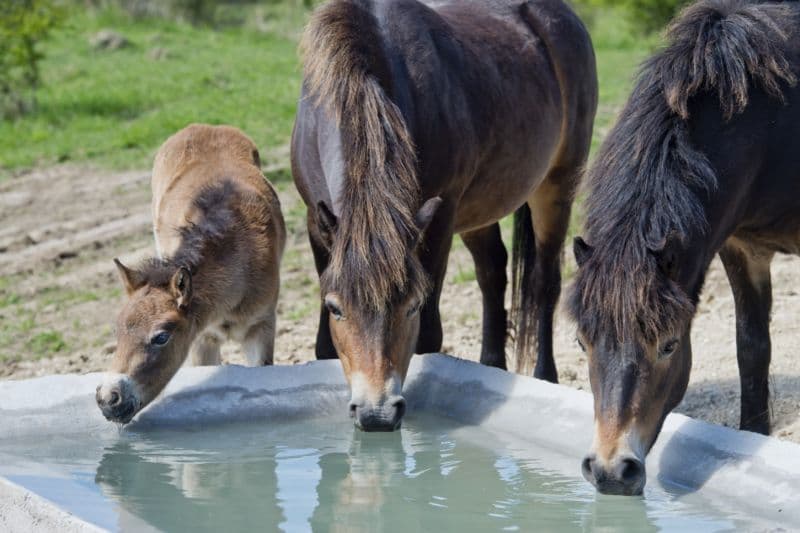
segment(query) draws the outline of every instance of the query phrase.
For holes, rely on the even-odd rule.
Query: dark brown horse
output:
[[[321,284],[322,304],[316,349],[317,358],[340,357],[352,390],[351,412],[360,428],[371,430],[398,428],[404,409],[401,389],[411,354],[439,351],[442,343],[439,298],[453,235],[458,232],[473,256],[484,301],[482,363],[505,368],[506,313],[504,307],[507,256],[497,221],[518,209],[514,264],[518,352],[524,361],[533,361],[528,349],[538,335],[535,376],[557,381],[552,354],[552,315],[560,290],[560,255],[574,193],[589,147],[597,95],[594,55],[587,32],[576,16],[559,0],[509,1],[446,1],[427,4],[414,0],[335,0],[315,11],[304,37],[305,78],[292,141],[293,178],[308,208],[308,228]]]
[[[583,475],[605,493],[640,494],[645,482],[644,458],[655,441],[666,415],[681,401],[687,387],[691,365],[690,327],[706,271],[718,251],[732,286],[736,309],[737,353],[741,382],[741,429],[769,433],[768,372],[770,357],[769,319],[771,300],[770,263],[774,253],[800,253],[800,91],[795,87],[800,59],[800,33],[798,4],[712,0],[692,5],[673,23],[668,33],[669,45],[648,61],[621,117],[604,144],[590,173],[585,240],[575,240],[575,252],[580,268],[570,300],[571,311],[577,321],[579,340],[588,354],[595,405],[595,442],[583,465]]]

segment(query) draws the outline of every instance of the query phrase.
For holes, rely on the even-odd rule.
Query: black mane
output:
[[[642,336],[649,341],[657,340],[659,333],[672,330],[694,314],[694,301],[659,269],[656,257],[669,239],[684,241],[690,235],[704,234],[707,224],[703,201],[716,187],[716,174],[705,156],[692,146],[688,133],[689,99],[700,93],[717,94],[722,115],[727,119],[745,108],[753,85],[782,100],[782,85],[797,82],[786,57],[787,23],[796,20],[796,10],[785,4],[755,4],[738,0],[708,0],[690,6],[674,21],[667,33],[669,45],[646,62],[622,115],[606,139],[588,176],[587,240],[595,249],[578,275],[570,299],[570,311],[586,334],[594,338],[599,331],[615,331],[618,339]]]

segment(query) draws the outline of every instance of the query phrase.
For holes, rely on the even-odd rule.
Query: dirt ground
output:
[[[113,172],[69,165],[31,171],[0,182],[0,379],[20,379],[55,373],[82,373],[103,370],[113,350],[113,322],[123,296],[111,258],[133,263],[153,252],[149,210],[149,171]],[[694,366],[688,393],[677,411],[712,422],[734,427],[738,426],[739,386],[735,353],[733,300],[721,265],[715,260],[708,276],[693,331]],[[319,300],[316,277],[305,233],[303,206],[290,181],[277,182],[290,237],[283,265],[276,349],[276,364],[292,364],[312,359]],[[798,281],[800,258],[778,256],[773,265],[774,306],[771,330],[773,351],[771,370],[773,435],[800,443],[800,359],[792,348],[800,338]],[[479,356],[481,303],[471,258],[458,240],[451,255],[447,281],[442,300],[445,334],[443,351],[474,360]],[[561,383],[588,391],[588,374],[585,358],[574,340],[574,325],[559,311],[555,339],[556,357]],[[225,346],[225,362],[238,363],[243,361],[235,346]],[[287,176],[281,165],[273,161],[270,175]]]

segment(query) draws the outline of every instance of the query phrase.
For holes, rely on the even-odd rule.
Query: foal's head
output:
[[[179,369],[186,357],[193,334],[193,323],[191,314],[192,292],[192,277],[188,269],[154,261],[141,271],[130,269],[115,259],[119,273],[128,295],[128,299],[117,319],[117,345],[110,371],[105,380],[97,389],[96,398],[98,405],[106,418],[114,422],[127,423],[144,407],[157,396]]]
[[[333,342],[351,387],[350,414],[358,428],[368,431],[392,431],[399,428],[405,409],[405,401],[401,394],[403,384],[416,343],[420,326],[420,311],[428,292],[428,279],[419,261],[416,248],[422,233],[430,222],[441,201],[438,197],[427,201],[419,210],[414,220],[415,227],[409,242],[402,243],[401,264],[388,264],[380,254],[380,246],[389,244],[384,240],[379,228],[375,228],[369,244],[357,241],[353,233],[343,232],[335,215],[321,202],[317,207],[317,227],[332,256],[332,260],[320,278],[323,302],[329,314],[329,323]],[[372,255],[363,256],[359,246]]]
[[[679,275],[676,257],[681,245],[675,238],[662,245],[633,254],[630,249],[618,255],[614,251],[626,246],[591,247],[578,237],[573,248],[580,268],[573,290],[570,309],[577,323],[577,339],[588,357],[595,412],[595,429],[593,447],[582,463],[583,474],[600,492],[614,494],[641,494],[645,483],[645,458],[656,439],[666,416],[680,401],[687,387],[691,362],[689,334],[694,305],[676,282]]]

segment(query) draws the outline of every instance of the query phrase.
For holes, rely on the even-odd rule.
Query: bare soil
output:
[[[0,379],[20,379],[55,373],[83,373],[103,370],[113,352],[113,320],[124,297],[111,260],[114,256],[133,263],[154,252],[149,220],[149,171],[113,172],[69,165],[64,165],[22,173],[0,182]],[[712,422],[737,427],[739,407],[739,383],[735,352],[735,328],[732,296],[722,266],[715,260],[708,275],[693,329],[694,366],[688,393],[677,411]],[[316,275],[306,238],[304,220],[305,208],[290,182],[277,182],[290,236],[283,265],[276,354],[276,364],[291,364],[312,360],[319,301]],[[794,343],[800,340],[798,278],[800,258],[778,256],[773,265],[772,363],[771,368],[773,435],[800,443],[800,359],[794,351]],[[443,351],[476,361],[480,351],[481,301],[470,256],[457,239],[451,257],[442,303],[445,332]],[[561,383],[580,389],[589,390],[586,359],[574,340],[574,325],[559,310],[555,338],[556,357]],[[224,356],[226,363],[243,363],[236,346],[225,346]],[[270,176],[287,176],[280,163],[267,171]],[[569,256],[566,271],[574,270]]]

